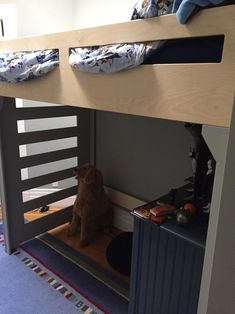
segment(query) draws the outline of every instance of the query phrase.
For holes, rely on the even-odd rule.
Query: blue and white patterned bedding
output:
[[[72,49],[70,54],[69,61],[70,65],[79,70],[82,71],[94,73],[104,72],[108,73],[117,72],[126,69],[130,69],[136,67],[144,62],[145,59],[162,46],[162,41],[154,41],[156,42],[140,43],[128,44],[124,44],[108,45],[99,47],[79,48]]]
[[[172,13],[173,4],[174,0],[138,0],[133,9],[133,13],[132,14],[131,19],[142,19],[154,17],[164,15],[171,13]]]
[[[117,72],[126,69],[130,69],[136,67],[144,62],[153,51],[157,51],[164,43],[163,41],[155,41],[146,43],[124,44],[109,45],[97,47],[77,48],[71,49],[69,60],[70,65],[79,70],[82,71],[94,73],[103,72]],[[219,4],[225,0],[139,0],[134,7],[132,14],[131,19],[141,19],[150,18],[175,12],[180,23],[185,23],[193,12],[198,7],[203,7]]]
[[[139,0],[134,7],[132,15],[132,19],[147,18],[163,15],[171,13],[176,13],[176,16],[179,22],[182,24],[186,23],[192,14],[196,9],[203,8],[207,7],[211,5],[218,5],[226,0]]]
[[[28,52],[6,53],[0,53],[0,81],[3,81],[12,83],[16,83],[29,80],[35,78],[39,77],[47,73],[55,68],[59,63],[59,55],[58,50],[53,50],[48,50]]]
[[[153,42],[146,42],[142,43],[107,45],[105,46],[95,47],[77,48],[71,49],[69,60],[69,64],[78,70],[93,73],[103,72],[112,73],[127,69],[130,69],[138,66],[143,63],[143,62],[163,45],[164,41],[155,41]],[[172,12],[173,0],[161,0],[161,5],[159,1],[151,0],[140,0],[134,7],[131,19],[149,18],[160,15],[166,14]]]
[[[164,44],[164,41],[156,41],[143,43],[107,45],[99,47],[77,48],[71,49],[71,53],[69,59],[69,64],[75,68],[83,71],[95,73],[102,72],[117,72],[126,69],[130,69],[136,67],[145,61]],[[45,50],[43,51],[8,53],[0,53],[0,81],[16,83],[32,79],[44,75],[56,67],[59,63],[59,54],[57,50]],[[149,18],[174,12],[180,23],[185,23],[196,8],[220,4],[225,0],[139,0],[134,7],[132,14],[131,19],[138,19]]]

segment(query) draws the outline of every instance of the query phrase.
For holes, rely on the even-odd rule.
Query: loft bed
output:
[[[223,313],[225,303],[228,314],[234,307],[234,294],[231,276],[235,257],[231,251],[234,246],[234,212],[231,207],[233,200],[235,173],[234,167],[235,115],[233,107],[234,100],[235,28],[234,18],[235,14],[235,6],[214,8],[201,11],[184,26],[178,23],[174,14],[145,20],[137,20],[119,24],[54,34],[5,41],[1,41],[0,52],[34,51],[44,49],[59,49],[59,66],[46,76],[33,80],[16,84],[0,83],[1,106],[12,105],[14,97],[89,109],[102,110],[165,119],[203,124],[205,137],[215,155],[217,163],[212,202],[213,210],[210,215],[198,313]],[[156,40],[164,40],[210,36],[224,35],[224,41],[222,59],[220,63],[192,64],[172,64],[142,65],[135,69],[112,74],[94,74],[79,72],[72,69],[68,62],[70,48],[119,43],[126,43]],[[11,154],[18,154],[18,151],[7,144],[11,133],[11,128],[15,128],[15,116],[13,111],[9,111],[6,122],[2,118],[1,153],[3,177],[0,185],[4,185],[5,192],[3,201],[11,207],[22,204],[18,195],[11,204],[9,200],[14,190],[18,193],[17,183],[22,189],[30,186],[35,186],[45,180],[52,179],[49,174],[40,179],[35,178],[21,184],[19,178],[14,181],[15,164],[11,162],[12,168],[4,171],[4,165],[10,162],[7,158]],[[19,241],[16,234],[11,235],[9,223],[10,215],[5,213],[7,239],[6,247],[9,254]],[[46,117],[48,113],[54,116],[69,115],[65,106],[47,109],[43,108],[37,110],[36,117]],[[23,110],[18,119],[33,118],[31,110]],[[24,143],[30,143],[29,137],[35,136],[31,133],[24,136]],[[25,235],[20,240],[24,240],[33,234],[27,228]],[[61,157],[65,151],[60,154],[47,155],[49,159]],[[73,135],[78,131],[70,127],[66,135]],[[31,159],[33,163],[46,157],[42,155]],[[19,167],[29,165],[29,159],[19,163]],[[76,191],[67,189],[63,196],[71,195]],[[59,173],[56,178],[68,177],[68,173]],[[42,230],[36,223],[31,226],[38,232]],[[29,210],[31,203],[21,207],[26,211]],[[52,135],[49,131],[43,138],[48,140]],[[47,229],[49,217],[42,221]],[[86,111],[81,111],[83,118],[87,120]],[[38,132],[35,138],[39,140],[42,133]],[[57,138],[61,138],[61,132],[55,132]],[[224,287],[225,293],[220,292],[220,286]],[[68,214],[62,219],[67,220]],[[76,114],[76,107],[72,113]],[[46,197],[46,201],[53,199]],[[8,134],[4,133],[7,128]]]
[[[234,89],[234,74],[231,65],[234,61],[234,6],[226,6],[201,11],[185,25],[180,25],[173,14],[144,20],[137,20],[119,24],[54,34],[19,39],[1,42],[0,52],[21,51],[29,51],[55,48],[59,50],[59,67],[45,77],[20,84],[12,84],[0,83],[0,92],[2,96],[14,97],[88,108],[175,120],[229,127],[232,109]],[[156,40],[209,36],[220,35],[225,35],[222,62],[217,64],[177,64],[145,65],[135,69],[112,74],[92,74],[78,72],[72,69],[68,62],[70,48],[120,43],[126,43]]]

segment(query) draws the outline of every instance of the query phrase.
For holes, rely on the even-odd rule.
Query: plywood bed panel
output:
[[[74,31],[1,42],[0,52],[34,50],[52,48],[59,48],[61,66],[46,76],[29,82],[15,84],[0,83],[0,95],[55,103],[102,110],[162,118],[181,121],[185,121],[229,127],[233,102],[235,72],[234,68],[235,58],[235,5],[201,11],[185,25],[180,25],[173,14],[166,16],[144,20],[132,21],[124,23]],[[81,46],[85,46],[124,42],[134,42],[158,39],[167,39],[216,35],[225,35],[223,58],[221,63],[211,64],[143,65],[136,69],[113,74],[95,74],[83,73],[73,70],[68,63],[69,48]]]

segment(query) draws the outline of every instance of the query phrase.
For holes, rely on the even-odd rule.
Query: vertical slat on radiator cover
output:
[[[154,313],[159,314],[196,314],[199,294],[204,254],[204,249],[151,223],[135,218],[134,229],[131,282],[130,297],[129,314],[150,314]]]
[[[88,110],[64,106],[50,107],[16,108],[15,102],[15,98],[10,98],[0,97],[0,118],[1,180],[1,196],[5,233],[6,250],[9,254],[17,247],[19,243],[35,235],[46,231],[60,224],[67,222],[71,215],[71,207],[63,209],[58,212],[26,224],[24,220],[24,213],[32,209],[45,205],[45,200],[48,205],[50,201],[54,202],[75,194],[76,192],[76,186],[67,188],[49,195],[25,202],[23,203],[22,192],[26,190],[48,184],[57,181],[54,177],[58,179],[65,179],[73,176],[72,169],[56,171],[49,174],[40,175],[34,178],[22,180],[21,175],[21,169],[50,162],[62,160],[73,157],[79,158],[79,165],[90,160],[90,114]],[[77,126],[58,129],[47,130],[22,133],[18,133],[17,125],[17,121],[21,120],[60,117],[77,116]],[[24,157],[20,157],[19,152],[19,145],[39,142],[41,138],[42,141],[67,138],[74,135],[78,139],[78,143],[77,147],[29,156]]]

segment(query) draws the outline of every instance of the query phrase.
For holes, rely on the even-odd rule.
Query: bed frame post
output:
[[[20,181],[21,181],[20,166],[18,162],[19,150],[16,134],[17,132],[17,126],[15,114],[15,98],[0,97],[0,178],[1,200],[2,210],[4,225],[4,233],[5,249],[7,253],[11,254],[18,245],[18,239],[17,235],[20,230],[22,224],[24,224],[23,217],[20,211],[19,205],[22,201],[22,196],[20,190],[18,189]],[[11,232],[12,228],[11,223],[12,219],[17,221],[18,230]],[[10,216],[14,213],[14,217]]]
[[[47,107],[16,108],[14,98],[7,98],[1,97],[0,102],[0,180],[3,215],[5,246],[6,252],[10,254],[17,248],[20,243],[65,223],[71,220],[72,206],[62,205],[60,209],[52,214],[44,216],[32,221],[26,221],[24,215],[28,212],[35,209],[61,201],[77,194],[77,185],[75,180],[69,187],[62,188],[55,192],[42,196],[31,199],[24,199],[23,193],[30,190],[50,184],[56,181],[61,181],[73,177],[73,168],[76,164],[80,165],[90,161],[91,143],[90,139],[91,133],[90,125],[91,119],[90,113],[88,109],[82,109],[65,106],[60,106],[55,108]],[[62,117],[78,116],[76,126],[48,129],[19,133],[17,127],[17,121],[45,118]],[[20,156],[19,146],[55,140],[71,138],[77,138],[77,142],[76,146],[65,148],[60,148],[51,153],[51,151],[45,152],[41,149],[35,153],[30,153],[26,156]],[[63,161],[63,170],[52,169],[45,174],[39,172],[35,174],[32,172],[30,177],[26,179],[21,178],[21,170],[23,169],[59,161]],[[71,165],[66,161],[71,158],[76,158],[77,162]]]
[[[234,105],[230,129],[223,128],[209,127],[204,127],[204,135],[214,155],[217,162],[215,179],[208,232],[204,264],[198,310],[198,314],[219,314],[223,313],[230,314],[234,313],[235,303],[234,295],[235,279],[234,275],[235,271],[235,211],[234,207],[235,177],[235,105]]]

